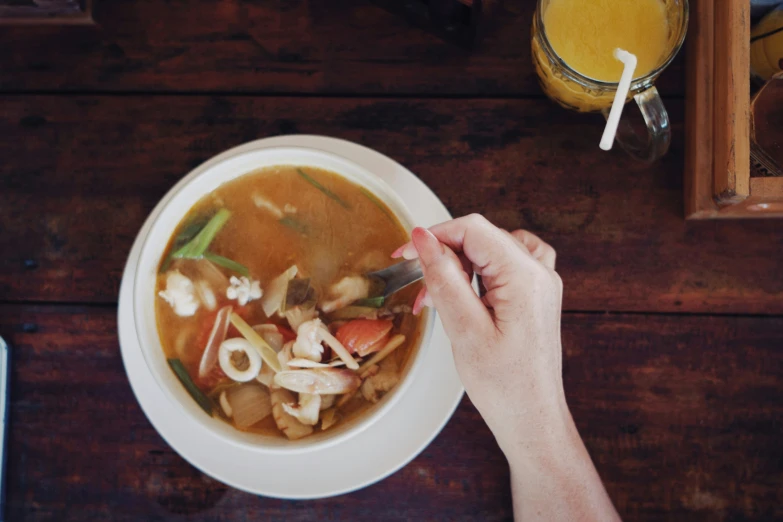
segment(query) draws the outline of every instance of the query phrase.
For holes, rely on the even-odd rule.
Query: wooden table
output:
[[[685,222],[683,218],[683,70],[680,58],[659,82],[673,121],[674,138],[669,156],[651,167],[634,162],[619,151],[600,152],[601,117],[566,112],[543,98],[536,84],[529,53],[529,29],[534,3],[508,0],[484,46],[470,54],[415,28],[365,0],[248,2],[233,0],[198,0],[191,2],[105,0],[94,5],[95,25],[0,27],[0,321],[0,332],[13,346],[7,508],[9,520],[228,520],[510,520],[511,508],[506,462],[468,398],[440,436],[406,468],[380,483],[353,494],[315,502],[291,502],[251,496],[218,483],[189,466],[153,431],[130,390],[119,354],[115,317],[119,279],[133,238],[156,201],[187,171],[224,149],[260,137],[291,133],[327,134],[363,143],[405,164],[436,192],[455,216],[479,211],[501,227],[531,229],[557,247],[564,285],[564,379],[573,415],[615,503],[625,520],[770,520],[783,518],[783,231],[780,221]]]

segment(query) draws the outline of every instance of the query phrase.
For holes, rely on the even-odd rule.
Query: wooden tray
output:
[[[723,3],[710,0],[693,0],[691,6],[687,62],[687,77],[685,193],[686,218],[693,219],[760,217],[783,217],[783,177],[752,177],[750,165],[750,124],[749,119],[750,97],[750,3],[746,0],[729,0]]]

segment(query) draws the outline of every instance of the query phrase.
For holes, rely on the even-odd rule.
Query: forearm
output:
[[[544,438],[526,442],[508,453],[511,475],[511,485],[515,520],[527,522],[534,521],[620,521],[619,517],[606,492],[598,474],[566,408],[558,423],[548,425],[553,430]]]

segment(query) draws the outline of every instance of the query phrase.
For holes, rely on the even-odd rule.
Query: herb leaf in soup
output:
[[[211,400],[196,386],[183,364],[179,359],[168,359],[168,363],[180,381],[191,396],[208,415],[212,415],[213,404]]]
[[[162,264],[160,270],[161,273],[167,271],[170,265],[174,251],[175,251],[193,239],[196,235],[205,225],[207,221],[206,219],[194,219],[181,228],[172,244],[171,250]]]
[[[302,223],[294,218],[288,216],[280,219],[279,223],[303,235],[307,235],[308,231],[307,226]]]
[[[346,209],[350,209],[349,205],[333,192],[324,186],[312,177],[305,172],[301,168],[297,168],[297,173],[305,180],[323,193],[328,197],[336,202]]]
[[[362,299],[355,301],[352,305],[357,307],[380,308],[384,305],[385,298],[381,296],[379,297],[375,297]]]
[[[249,277],[249,271],[247,267],[237,262],[211,252],[205,252],[203,256],[206,259],[217,265],[237,273],[245,277]]]
[[[232,213],[228,210],[223,208],[218,211],[196,235],[185,245],[171,255],[175,258],[197,258],[202,257],[217,234],[222,228],[230,217]]]
[[[394,218],[386,207],[377,197],[364,187],[360,187],[360,191],[377,207],[391,220],[394,221]]]

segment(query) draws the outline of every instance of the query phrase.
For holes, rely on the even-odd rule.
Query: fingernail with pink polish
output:
[[[392,258],[396,259],[402,257],[404,252],[406,248],[411,243],[406,243],[397,249],[391,254],[391,258]]]
[[[412,233],[412,241],[423,265],[428,265],[432,263],[442,256],[444,252],[443,247],[436,237],[430,232],[424,228],[416,227]]]
[[[416,297],[413,304],[412,311],[414,315],[419,315],[423,307],[423,301],[426,294],[426,288],[422,288],[419,292]]]

